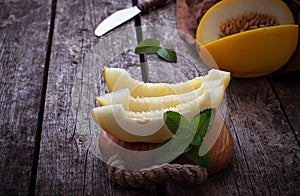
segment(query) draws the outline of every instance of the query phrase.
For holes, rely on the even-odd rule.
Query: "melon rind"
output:
[[[269,74],[281,68],[291,57],[296,49],[298,41],[298,25],[282,25],[278,26],[274,26],[265,28],[261,28],[232,35],[203,45],[198,46],[198,51],[201,58],[209,68],[219,68],[219,69],[231,72],[231,75],[235,77],[257,77]]]

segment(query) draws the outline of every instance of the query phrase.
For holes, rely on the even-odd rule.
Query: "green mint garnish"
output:
[[[139,43],[138,45],[135,49],[135,53],[140,54],[156,54],[165,60],[171,62],[177,62],[177,56],[175,51],[173,47],[170,43],[166,43],[163,47],[161,46],[160,45],[160,41],[155,38],[149,38]]]
[[[179,155],[183,153],[187,153],[194,162],[205,168],[209,167],[211,160],[209,152],[205,143],[204,142],[204,138],[207,132],[210,128],[213,120],[215,116],[216,110],[214,109],[208,109],[201,112],[193,118],[191,122],[187,120],[184,116],[176,112],[170,111],[164,112],[164,117],[165,123],[170,131],[175,135],[173,140],[168,140],[168,142],[173,142],[169,145],[171,150],[170,153]],[[200,145],[202,151],[207,152],[201,157],[199,154]],[[188,141],[192,141],[188,145],[188,147],[186,143]]]
[[[199,151],[200,145],[196,146],[192,146],[190,150],[188,151],[187,152],[191,159],[196,163],[202,167],[208,168],[210,166],[211,160],[209,152],[208,152],[203,156],[199,156]]]
[[[160,41],[154,38],[150,38],[148,39],[147,39],[139,43],[137,47],[135,49],[135,53],[142,54],[153,54],[157,53],[157,52],[160,48]]]

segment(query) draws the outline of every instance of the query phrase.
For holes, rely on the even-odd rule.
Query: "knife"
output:
[[[141,3],[136,6],[129,8],[124,9],[117,11],[102,21],[97,27],[95,31],[95,35],[97,36],[101,36],[118,26],[134,17],[135,16],[141,13],[143,14],[147,12],[150,8],[162,6],[168,0],[149,0]]]

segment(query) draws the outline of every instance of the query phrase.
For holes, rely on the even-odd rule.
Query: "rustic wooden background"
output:
[[[94,99],[95,94],[105,92],[106,87],[101,78],[101,65],[96,68],[92,63],[101,63],[103,59],[97,57],[102,51],[100,46],[106,38],[99,38],[94,35],[94,29],[105,18],[119,9],[132,6],[131,1],[117,0],[113,1],[103,0],[75,0],[71,1],[53,0],[1,0],[0,5],[0,156],[0,195],[22,195],[26,194],[49,195],[149,195],[157,194],[166,195],[289,195],[300,195],[300,124],[299,120],[300,108],[300,84],[299,73],[284,75],[274,75],[252,79],[243,79],[233,78],[226,94],[226,111],[225,120],[231,131],[234,141],[234,156],[230,165],[222,172],[209,177],[203,184],[196,186],[173,185],[169,184],[141,189],[125,189],[109,181],[107,177],[106,166],[89,149],[93,146],[85,145],[91,140],[90,135],[94,130],[90,117],[86,115],[89,109],[97,105]],[[150,66],[150,80],[154,82],[164,79],[168,82],[184,81],[202,73],[200,68],[192,64],[191,59],[181,55],[177,65],[165,65],[171,73],[165,71],[166,67]],[[142,17],[142,25],[159,25],[172,28],[176,28],[176,0],[168,2],[166,6],[152,11]],[[115,56],[107,66],[127,68],[137,79],[141,79],[137,68],[138,56],[128,49],[123,55]],[[105,36],[112,36],[125,29],[134,27],[134,21],[130,21]],[[112,48],[118,48],[119,40],[113,40]],[[168,39],[169,35],[156,34],[161,39]],[[155,57],[150,56],[148,60],[156,61]],[[88,76],[95,69],[95,75]],[[100,81],[94,81],[98,76]],[[92,126],[87,128],[85,123]]]

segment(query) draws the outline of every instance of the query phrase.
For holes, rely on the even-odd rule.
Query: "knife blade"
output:
[[[149,0],[141,3],[136,6],[120,10],[117,11],[105,19],[99,24],[95,30],[95,35],[97,36],[101,36],[120,25],[141,13],[143,14],[147,12],[150,8],[162,6],[167,0]]]

